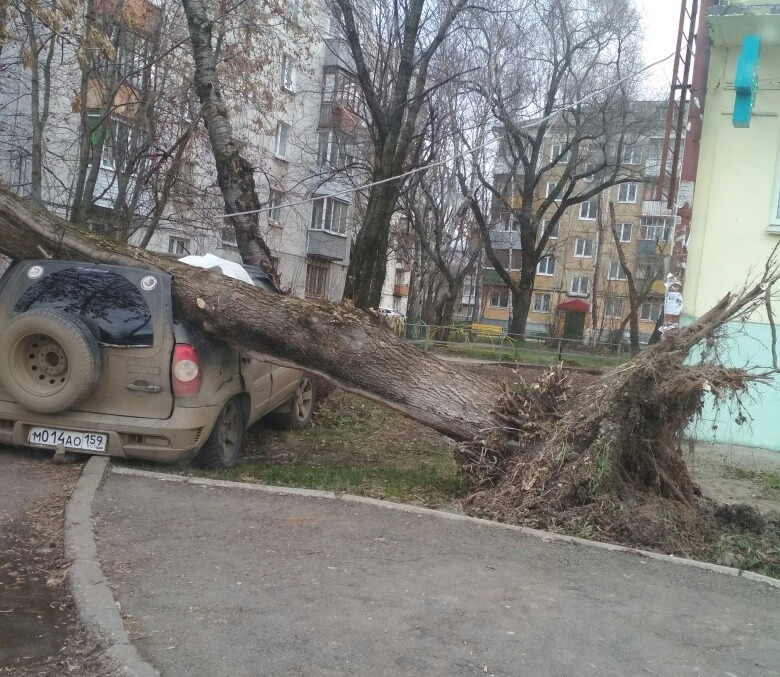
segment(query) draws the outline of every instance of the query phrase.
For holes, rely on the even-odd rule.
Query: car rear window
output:
[[[33,282],[21,293],[14,309],[15,314],[35,309],[54,309],[69,313],[81,319],[94,334],[99,342],[105,345],[128,347],[146,347],[154,345],[154,328],[150,308],[138,287],[125,277],[113,271],[86,266],[61,269],[50,273]]]

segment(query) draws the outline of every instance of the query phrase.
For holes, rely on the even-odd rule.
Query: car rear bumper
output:
[[[29,428],[41,426],[71,431],[101,433],[108,435],[105,456],[135,458],[166,463],[178,461],[193,456],[202,445],[212,430],[220,411],[220,406],[187,407],[175,407],[172,415],[167,419],[153,419],[70,411],[59,414],[48,414],[32,413],[11,402],[0,401],[0,444],[38,448],[55,448],[51,446],[33,445],[28,443]]]

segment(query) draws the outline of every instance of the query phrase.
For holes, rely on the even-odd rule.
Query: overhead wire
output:
[[[485,143],[443,160],[424,165],[395,176],[325,194],[318,194],[293,202],[279,205],[269,206],[240,212],[224,213],[219,216],[223,219],[267,212],[279,209],[288,209],[310,203],[321,199],[336,198],[362,191],[376,186],[395,181],[399,181],[417,173],[450,163],[454,160],[474,153],[494,144],[505,137],[498,136]],[[594,97],[646,72],[671,59],[676,53],[672,52],[667,56],[652,63],[601,88],[594,90],[577,100],[559,108],[548,115],[520,126],[519,130],[535,127],[544,122],[553,118],[562,112],[586,102]]]

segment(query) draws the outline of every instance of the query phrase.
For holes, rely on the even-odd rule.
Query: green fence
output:
[[[500,328],[486,330],[466,325],[438,326],[428,325],[421,321],[396,322],[394,329],[399,336],[418,345],[426,352],[503,363],[515,363],[541,365],[554,365],[561,361],[572,366],[596,368],[614,367],[630,359],[630,350],[627,345],[605,342],[585,343],[580,340],[546,336],[538,333],[522,335],[509,335]]]

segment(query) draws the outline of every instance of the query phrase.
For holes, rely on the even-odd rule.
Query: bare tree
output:
[[[437,84],[430,71],[433,58],[439,48],[457,30],[457,22],[468,5],[468,0],[439,1],[411,0],[407,3],[397,3],[384,0],[367,7],[357,0],[332,0],[332,5],[350,49],[364,105],[374,156],[371,180],[377,184],[369,190],[364,221],[358,233],[350,257],[345,294],[360,308],[376,307],[379,303],[385,272],[391,220],[403,186],[403,179],[392,180],[416,165],[420,143],[419,114],[430,92]]]
[[[622,76],[636,68],[638,27],[636,11],[628,0],[518,0],[509,11],[485,25],[467,51],[488,64],[471,83],[472,89],[490,106],[498,136],[498,150],[492,174],[485,169],[480,174],[481,188],[492,195],[492,213],[487,213],[476,200],[471,203],[489,261],[512,294],[511,334],[524,335],[538,263],[549,254],[548,242],[565,214],[574,208],[596,214],[598,195],[611,186],[642,178],[635,168],[624,162],[624,156],[649,126],[644,110],[633,102]],[[521,237],[519,276],[514,277],[502,262],[489,241],[497,213],[511,217]]]

